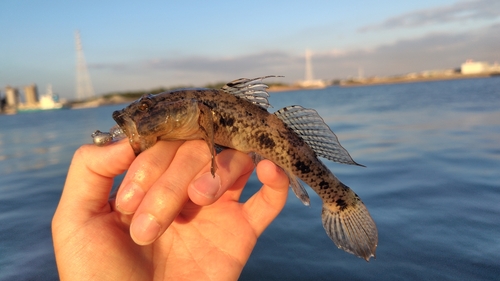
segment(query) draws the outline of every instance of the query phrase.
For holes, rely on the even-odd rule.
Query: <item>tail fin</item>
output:
[[[333,240],[337,247],[364,259],[368,262],[371,257],[375,257],[375,252],[378,241],[378,234],[376,226],[367,209],[361,200],[357,200],[355,205],[348,205],[340,209],[336,206],[332,204],[323,204],[322,215],[322,222],[328,236]]]

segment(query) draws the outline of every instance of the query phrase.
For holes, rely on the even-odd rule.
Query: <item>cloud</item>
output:
[[[385,75],[396,75],[434,69],[456,68],[467,59],[484,60],[492,63],[500,60],[499,50],[500,46],[500,23],[486,27],[458,32],[438,32],[415,38],[402,40],[369,48],[341,49],[332,49],[321,52],[313,50],[312,64],[315,78],[326,79],[346,78],[358,75],[358,69],[363,68],[364,76]],[[132,89],[149,89],[160,86],[192,85],[199,86],[214,82],[229,81],[243,77],[251,78],[266,75],[285,75],[276,82],[292,83],[300,79],[304,79],[305,69],[304,52],[292,53],[285,51],[268,51],[229,57],[199,56],[152,58],[142,61],[93,65],[93,70],[102,74],[97,76],[107,88],[102,87],[103,92]]]
[[[395,75],[418,71],[459,67],[461,63],[468,59],[482,60],[492,62],[500,60],[498,50],[500,46],[500,34],[499,29],[500,23],[486,28],[456,33],[447,32],[433,33],[417,38],[401,40],[391,44],[381,45],[368,50],[360,49],[348,51],[342,57],[335,57],[327,53],[314,60],[315,73],[325,75],[330,68],[329,73],[335,74],[339,77],[345,77],[348,72],[353,76],[357,75],[357,68],[362,67],[367,75]]]
[[[109,70],[118,72],[118,71],[122,72],[128,70],[129,67],[130,66],[125,63],[88,63],[87,65],[89,69],[98,70]]]
[[[245,72],[253,72],[263,68],[272,68],[273,65],[286,65],[294,61],[294,57],[284,52],[278,51],[270,51],[268,52],[264,52],[239,56],[220,58],[197,56],[178,58],[156,59],[146,62],[145,67],[148,69],[157,71],[160,70],[170,70],[183,71],[195,73],[204,73],[231,74]]]
[[[494,19],[500,17],[500,1],[496,0],[473,0],[471,1],[461,1],[450,5],[438,7],[431,9],[420,10],[404,14],[390,18],[380,23],[361,27],[358,31],[363,32],[397,28],[404,27],[418,27],[431,24],[437,24],[469,20],[488,19]]]
[[[88,64],[90,70],[103,71],[109,73],[123,74],[158,73],[188,73],[192,76],[205,74],[218,75],[224,75],[249,74],[261,71],[266,68],[271,71],[274,69],[280,69],[280,66],[303,64],[303,58],[295,56],[283,51],[269,51],[230,57],[190,56],[182,57],[152,58],[142,61],[123,62],[119,63],[112,62],[96,63]],[[271,73],[275,75],[280,73]]]

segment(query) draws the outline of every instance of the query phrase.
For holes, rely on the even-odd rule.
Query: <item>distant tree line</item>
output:
[[[137,90],[133,91],[115,92],[108,93],[103,95],[104,98],[108,98],[119,95],[128,99],[136,99],[140,97],[145,94],[158,94],[167,91],[182,88],[188,88],[192,86],[177,86],[175,87],[168,87],[170,88],[162,87],[156,88],[149,90]]]
[[[103,95],[103,98],[108,99],[114,96],[121,96],[128,99],[136,99],[140,98],[143,94],[153,94],[153,95],[172,90],[186,88],[196,88],[193,86],[175,86],[173,87],[162,87],[156,88],[149,90],[123,91],[125,92],[114,92],[108,93]],[[224,82],[220,82],[216,83],[211,83],[199,88],[219,89],[223,87],[223,86],[228,83]],[[286,84],[280,83],[268,83],[269,86],[286,86]]]

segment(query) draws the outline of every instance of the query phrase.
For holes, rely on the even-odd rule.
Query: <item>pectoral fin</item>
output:
[[[215,173],[217,169],[215,158],[216,154],[216,145],[214,139],[214,131],[213,114],[210,108],[200,102],[199,104],[200,113],[198,122],[201,130],[203,139],[205,140],[210,150],[211,154],[211,173],[215,178]]]

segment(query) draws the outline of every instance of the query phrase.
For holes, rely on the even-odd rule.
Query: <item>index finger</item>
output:
[[[92,213],[101,212],[105,206],[109,206],[108,199],[113,183],[113,178],[122,173],[130,166],[135,157],[132,149],[125,139],[116,143],[103,147],[99,147],[92,145],[85,145],[79,148],[75,153],[70,166],[58,209],[62,206],[64,211],[76,211],[74,215],[83,214],[87,211]]]

